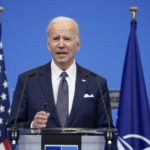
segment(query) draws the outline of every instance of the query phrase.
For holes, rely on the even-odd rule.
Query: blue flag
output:
[[[8,141],[6,137],[6,127],[8,118],[10,111],[10,107],[8,93],[8,86],[7,82],[5,66],[4,62],[4,58],[2,46],[1,37],[1,23],[0,25],[0,150],[9,150]]]
[[[131,20],[131,29],[129,37],[124,66],[122,78],[121,90],[120,95],[120,102],[119,106],[118,115],[117,125],[118,133],[117,146],[119,150],[150,150],[150,113],[148,101],[144,79],[142,68],[142,66],[140,56],[137,39],[136,34],[136,30],[137,24],[135,20]]]

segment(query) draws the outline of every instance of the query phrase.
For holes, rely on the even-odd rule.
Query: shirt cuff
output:
[[[33,122],[32,120],[30,127],[31,128],[33,128]]]

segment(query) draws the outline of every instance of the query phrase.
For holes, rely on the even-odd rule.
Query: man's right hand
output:
[[[50,113],[46,113],[45,111],[40,111],[39,113],[38,111],[34,117],[33,124],[32,123],[32,128],[45,128],[46,126],[46,124],[50,115]]]

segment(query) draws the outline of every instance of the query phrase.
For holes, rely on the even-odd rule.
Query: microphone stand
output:
[[[112,142],[114,138],[114,129],[112,128],[108,128],[105,133],[105,138],[107,142],[108,148],[108,150],[111,150],[112,146]]]
[[[107,118],[108,124],[108,128],[106,130],[105,135],[105,139],[108,145],[108,150],[111,150],[112,144],[112,142],[114,138],[114,130],[115,129],[111,128],[110,123],[110,121],[107,110],[105,103],[104,98],[100,84],[98,77],[95,73],[91,72],[91,74],[92,74],[96,77],[99,89],[102,100],[104,107],[105,113]]]
[[[18,128],[14,126],[15,127],[10,128],[10,138],[12,145],[12,150],[15,150],[16,148],[16,144],[19,138],[19,129]]]
[[[25,79],[25,81],[23,87],[22,92],[19,103],[18,109],[16,114],[14,126],[10,128],[10,139],[12,143],[12,150],[15,150],[17,141],[18,141],[19,137],[19,130],[17,126],[16,126],[19,113],[22,102],[25,89],[28,78],[29,78],[35,75],[35,73],[28,75]]]

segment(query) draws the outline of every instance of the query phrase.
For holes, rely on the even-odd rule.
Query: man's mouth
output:
[[[68,53],[66,52],[58,52],[55,54],[60,55],[66,55]]]

